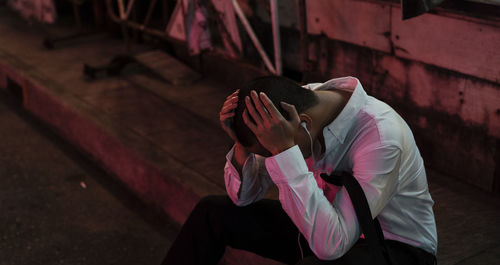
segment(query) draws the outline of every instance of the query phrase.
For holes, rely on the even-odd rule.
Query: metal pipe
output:
[[[272,73],[277,74],[276,70],[273,66],[266,53],[254,32],[252,28],[247,20],[240,7],[236,0],[232,0],[233,6],[235,10],[236,14],[237,14],[246,30],[252,41],[255,46],[266,66]]]
[[[117,0],[118,4],[119,11],[120,15],[119,14],[120,19],[123,19],[125,15],[124,4],[123,5],[123,0]]]
[[[124,18],[121,18],[125,20],[128,19],[129,15],[130,15],[132,8],[133,5],[135,0],[129,0],[126,12]]]
[[[282,73],[281,52],[280,29],[278,11],[277,0],[270,0],[271,16],[272,23],[273,39],[274,47],[275,63],[276,75],[281,75]]]
[[[129,16],[133,5],[135,0],[129,0],[127,4],[127,7],[126,12],[124,5],[123,0],[117,0],[118,4],[118,6],[120,14],[120,19],[122,20],[126,20]]]
[[[149,7],[148,8],[147,14],[144,20],[143,25],[144,27],[148,25],[153,11],[153,9],[157,2],[157,0],[152,0],[150,3]]]
[[[139,30],[151,35],[156,36],[162,39],[175,43],[180,44],[181,42],[175,39],[168,36],[164,31],[148,28],[136,22],[127,20],[126,21],[122,21],[113,11],[113,7],[112,2],[114,0],[106,0],[106,7],[108,15],[111,19],[114,22],[120,24],[124,24],[130,28]]]

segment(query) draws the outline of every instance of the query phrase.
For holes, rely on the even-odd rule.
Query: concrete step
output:
[[[118,182],[112,178],[49,130],[20,107],[9,101],[9,96],[0,90],[0,175],[0,203],[2,208],[1,221],[0,252],[1,264],[32,265],[61,264],[75,264],[98,265],[107,264],[140,265],[160,264],[180,228],[168,219],[150,210]]]
[[[162,51],[158,50],[151,51],[140,53],[135,56],[136,60],[150,69],[159,76],[167,80],[174,85],[188,85],[193,83],[201,79],[201,75],[166,53]]]

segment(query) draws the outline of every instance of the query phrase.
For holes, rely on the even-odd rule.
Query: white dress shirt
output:
[[[357,78],[345,77],[330,80],[324,83],[309,84],[303,87],[314,90],[330,90],[339,89],[353,93],[348,102],[337,118],[323,129],[325,152],[319,155],[320,146],[317,140],[314,144],[314,155],[305,160],[297,145],[274,156],[266,158],[258,155],[251,154],[243,165],[241,178],[231,162],[234,148],[229,151],[225,168],[225,182],[228,195],[236,205],[244,206],[263,198],[270,186],[276,184],[279,190],[279,199],[284,210],[308,241],[311,249],[319,259],[328,260],[339,258],[348,251],[362,234],[352,203],[345,188],[338,188],[323,181],[318,175],[335,171],[346,171],[353,174],[361,186],[367,198],[372,215],[378,217],[385,239],[395,240],[419,247],[432,254],[436,254],[437,246],[436,226],[432,207],[434,203],[429,193],[424,164],[410,129],[403,119],[388,105],[366,94]]]

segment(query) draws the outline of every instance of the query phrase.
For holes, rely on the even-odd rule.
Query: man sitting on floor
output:
[[[227,98],[220,113],[221,126],[235,142],[234,147],[229,151],[225,168],[225,182],[228,196],[208,196],[199,202],[187,220],[165,259],[163,264],[217,264],[224,252],[226,246],[247,250],[266,257],[289,264],[376,264],[368,250],[356,211],[347,190],[326,182],[319,176],[323,173],[346,172],[357,180],[368,202],[367,212],[380,223],[384,239],[381,243],[386,251],[385,257],[394,264],[434,264],[437,245],[436,226],[423,162],[410,129],[403,119],[388,105],[366,94],[357,78],[349,77],[333,79],[321,84],[310,84],[303,87],[283,77],[263,77],[247,83]],[[279,192],[279,200],[263,199],[271,185],[277,185]]]

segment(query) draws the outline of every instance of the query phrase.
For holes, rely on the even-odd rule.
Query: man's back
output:
[[[432,208],[434,203],[429,192],[423,160],[417,147],[412,133],[406,122],[388,105],[372,97],[368,97],[367,104],[359,114],[369,120],[368,124],[373,123],[378,131],[380,146],[395,146],[400,149],[399,167],[397,180],[390,200],[380,211],[378,218],[381,224],[385,238],[399,241],[422,248],[428,252],[436,254],[437,246],[437,236],[434,215]]]

